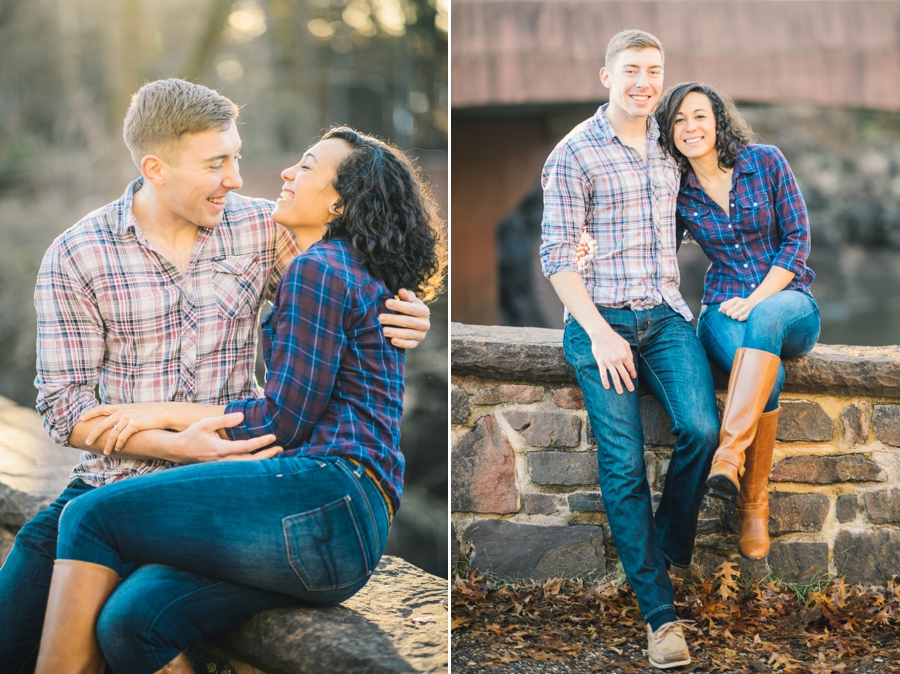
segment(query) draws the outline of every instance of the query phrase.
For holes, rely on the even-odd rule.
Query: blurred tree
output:
[[[196,41],[188,59],[185,64],[180,70],[182,77],[190,81],[202,80],[208,72],[215,54],[220,45],[223,32],[232,7],[232,0],[209,0],[205,25],[202,35]]]
[[[447,117],[447,1],[419,0],[0,0],[0,161],[0,394],[30,407],[34,403],[35,319],[31,298],[42,255],[55,237],[90,211],[114,199],[137,174],[121,138],[122,122],[132,94],[143,82],[165,77],[181,77],[213,87],[243,106],[241,117],[245,177],[261,174],[277,182],[277,167],[288,165],[325,126],[346,122],[432,158],[428,169],[446,181]],[[446,517],[446,393],[446,304],[435,306],[432,337],[409,359],[408,400],[403,447],[408,456],[409,501],[392,527],[406,547],[398,552],[437,573],[446,574]]]

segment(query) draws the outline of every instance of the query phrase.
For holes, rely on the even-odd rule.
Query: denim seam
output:
[[[814,314],[818,315],[818,311],[816,307],[811,305],[809,312],[791,319],[785,326],[783,331],[785,335],[790,330],[793,325],[799,321],[807,319],[810,315]],[[821,326],[812,346],[818,341],[818,337],[821,332]],[[799,357],[810,351],[806,351],[798,356]],[[782,350],[784,340],[782,338]],[[782,354],[777,354],[780,358]]]
[[[664,394],[666,399],[666,403],[670,409],[674,412],[675,410],[674,406],[671,403],[668,392],[663,385],[661,381],[645,358],[641,357],[647,367],[648,372],[652,375],[657,384]]]
[[[371,576],[374,571],[374,567],[366,550],[358,519],[351,505],[352,497],[348,494],[339,500],[312,510],[282,518],[282,531],[284,539],[287,562],[303,586],[310,592],[330,591],[343,589],[359,582],[360,578],[340,585],[331,585],[327,587],[312,587],[312,581],[303,565],[301,556],[294,553],[287,527],[288,521],[315,512],[320,512],[335,503],[344,503],[355,531],[365,567],[365,577]]]
[[[26,672],[25,668],[29,663],[32,657],[39,649],[40,644],[38,644],[28,655],[22,667],[13,674],[22,674]]]
[[[643,616],[644,622],[649,622],[649,619],[653,616],[668,609],[675,610],[675,604],[666,604],[657,608]]]
[[[180,479],[182,484],[187,484],[198,481],[218,480],[206,475],[200,476],[184,477]],[[266,473],[257,475],[248,474],[240,477],[244,480],[255,479],[267,479],[278,478],[277,474]],[[129,483],[135,485],[130,487],[131,490],[144,490],[148,488],[155,488],[157,485],[149,485]],[[316,461],[319,469],[327,467],[327,463],[321,463],[320,457],[295,457],[297,458],[305,458],[309,460]],[[318,469],[310,469],[301,471],[297,473],[289,473],[293,476],[298,476]],[[163,471],[151,473],[149,475],[163,474]],[[289,459],[294,457],[287,457]]]
[[[681,569],[685,569],[690,568],[690,564],[684,565],[678,563],[673,561],[667,557],[665,553],[661,549],[661,553],[665,560],[671,565]]]
[[[710,334],[710,339],[714,341],[719,351],[723,352],[727,352],[728,350],[718,337],[718,331],[710,328],[706,328],[705,331]],[[698,330],[698,339],[699,337],[699,328]],[[698,322],[698,329],[699,327],[699,320]],[[707,322],[710,320],[712,319],[708,319]]]
[[[362,472],[360,476],[356,475],[355,471],[350,471],[348,467],[342,461],[336,464],[351,476],[352,482],[355,486],[367,508],[372,521],[372,528],[377,548],[381,549],[380,533],[377,526],[373,508],[368,496],[360,483],[360,478],[371,479],[365,473],[361,463],[359,467]],[[370,567],[375,568],[374,560],[370,560]]]
[[[673,415],[676,409],[671,403],[668,392],[655,372],[649,363],[646,359],[642,359],[644,362],[650,375],[654,378],[659,388],[663,393],[666,399],[666,406],[672,410]],[[662,552],[662,548],[660,546],[660,552],[664,559],[665,559],[679,568],[686,568],[669,560]],[[661,532],[658,529],[658,540],[662,539],[662,535],[665,531],[664,527]],[[676,424],[682,425],[680,424],[682,423],[676,420]]]

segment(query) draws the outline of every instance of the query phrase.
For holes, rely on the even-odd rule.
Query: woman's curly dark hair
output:
[[[413,290],[425,301],[434,299],[441,289],[446,266],[446,238],[434,201],[418,168],[398,149],[376,138],[360,133],[349,127],[343,126],[329,129],[320,140],[339,139],[350,145],[351,151],[338,167],[334,185],[343,208],[341,215],[328,223],[324,240],[340,237],[348,240],[361,257],[365,267],[395,294],[402,288]]]
[[[689,165],[687,158],[676,148],[674,140],[674,126],[676,117],[685,97],[692,92],[702,93],[708,97],[712,105],[716,126],[716,146],[720,169],[733,168],[739,151],[744,147],[756,140],[756,136],[739,111],[733,100],[726,94],[707,84],[700,82],[685,82],[677,85],[662,96],[656,107],[654,112],[660,128],[660,144],[665,151],[676,160],[682,172],[688,171]]]

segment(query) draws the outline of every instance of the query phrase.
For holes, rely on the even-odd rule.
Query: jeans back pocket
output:
[[[317,509],[284,518],[283,527],[289,563],[304,586],[310,591],[339,589],[356,584],[370,575],[372,571],[357,518],[351,506],[350,495]]]

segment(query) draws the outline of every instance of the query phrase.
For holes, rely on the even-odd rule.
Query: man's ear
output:
[[[157,155],[147,155],[142,158],[140,166],[142,174],[146,180],[156,185],[161,185],[165,183],[165,167],[163,162]]]
[[[600,68],[599,75],[600,79],[603,86],[608,89],[610,88],[610,74],[605,66]]]

